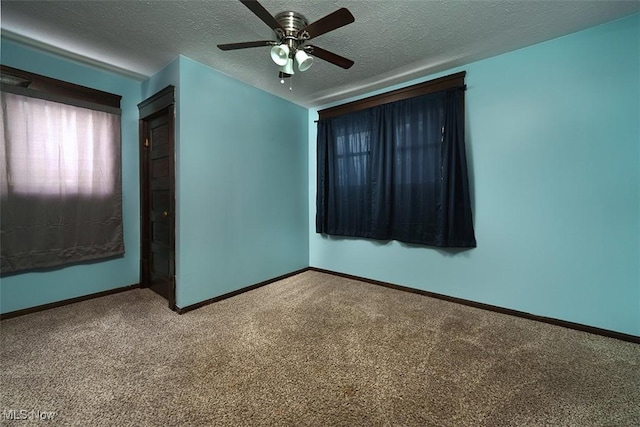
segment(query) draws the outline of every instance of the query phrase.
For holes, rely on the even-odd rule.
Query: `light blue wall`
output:
[[[307,110],[243,83],[185,57],[180,57],[179,134],[177,191],[179,202],[176,215],[178,234],[176,262],[177,284],[177,306],[183,307],[308,266],[308,182],[308,141]]]
[[[43,272],[20,274],[0,278],[0,311],[4,313],[121,287],[139,283],[139,209],[138,138],[137,104],[140,100],[140,82],[68,60],[22,45],[13,41],[1,38],[1,60],[2,64],[105,91],[122,95],[122,166],[124,239],[126,253],[124,257],[107,261],[96,262]]]
[[[640,336],[640,15],[634,16],[426,78],[421,81],[466,69],[467,143],[478,248],[458,254],[424,247],[412,247],[395,242],[383,244],[366,240],[328,238],[315,234],[315,124],[317,110],[309,111],[309,181],[310,265],[536,314]]]
[[[177,57],[167,65],[157,72],[152,76],[141,84],[141,89],[142,99],[145,100],[150,97],[169,86],[172,85],[176,87],[176,99],[178,98],[180,74],[180,57]]]

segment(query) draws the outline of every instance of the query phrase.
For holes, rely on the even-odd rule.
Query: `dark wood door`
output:
[[[173,104],[149,116],[141,119],[141,235],[141,285],[151,289],[168,300],[170,308],[175,309],[175,217],[174,127],[174,108]]]

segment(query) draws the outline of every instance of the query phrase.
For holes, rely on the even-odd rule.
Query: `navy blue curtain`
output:
[[[464,133],[464,88],[454,88],[320,120],[318,124],[317,143],[317,197],[316,232],[325,234],[407,242],[442,247],[476,247],[474,234],[466,164]]]

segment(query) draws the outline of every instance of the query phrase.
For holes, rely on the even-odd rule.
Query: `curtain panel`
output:
[[[464,132],[464,88],[453,88],[319,120],[317,142],[317,197],[316,232],[331,235],[390,240],[441,247],[476,247],[473,225],[466,162]]]
[[[2,118],[0,125],[0,196],[2,204],[0,211],[1,262],[0,271],[4,274],[116,256],[124,253],[122,217],[121,162],[121,121],[119,109],[100,106],[95,109],[87,102],[60,102],[24,88],[8,88],[2,84],[1,98]]]

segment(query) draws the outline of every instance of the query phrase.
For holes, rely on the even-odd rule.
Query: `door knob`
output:
[[[164,218],[168,217],[169,216],[169,212],[165,210],[162,214]]]

